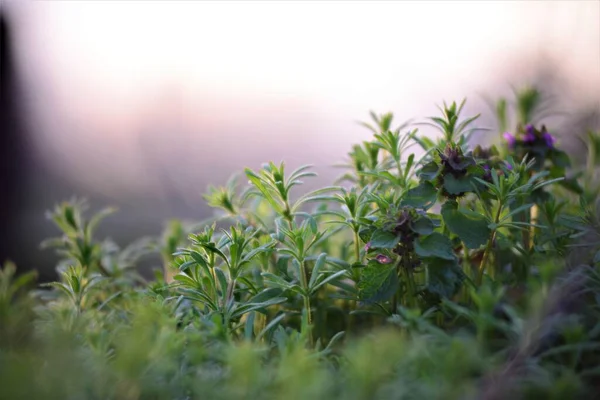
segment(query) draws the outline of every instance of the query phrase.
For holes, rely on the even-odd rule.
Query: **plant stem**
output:
[[[529,250],[530,246],[530,234],[531,232],[529,228],[522,231],[522,245],[525,250]],[[525,223],[530,223],[531,221],[531,216],[530,212],[526,213],[523,213],[522,218],[521,216],[521,221]]]
[[[399,299],[399,290],[401,289],[401,285],[395,292],[392,298],[390,310],[391,315],[392,314],[397,314],[398,312],[397,307]],[[402,260],[400,260],[396,265],[396,274],[399,279],[402,272]]]
[[[226,302],[224,305],[225,307],[231,302],[233,298],[236,281],[237,280],[232,277],[230,277],[230,281],[227,288],[226,298]]]
[[[163,256],[163,279],[164,279],[166,283],[171,283],[173,280],[174,275],[171,269],[170,262],[171,264],[171,257],[169,256]]]
[[[537,221],[538,215],[538,208],[536,204],[535,204],[531,207],[530,212],[530,224],[535,225]],[[530,249],[533,245],[533,241],[535,232],[535,227],[531,225],[530,230],[530,234],[529,242],[528,244]]]
[[[304,303],[304,308],[306,311],[307,319],[307,323],[310,327],[312,324],[312,316],[310,300],[310,296],[308,292],[308,281],[309,283],[308,275],[305,264],[304,260],[300,261],[301,283],[302,287],[306,293],[303,297]],[[313,331],[309,330],[308,335],[309,339],[309,343],[312,348],[313,345],[313,337],[312,332]]]
[[[498,229],[494,228],[487,243],[482,259],[479,266],[477,280],[477,286],[480,286],[482,282],[488,257],[492,247],[495,240],[497,230]],[[495,217],[494,224],[498,224],[501,212],[503,208],[503,204],[499,201],[497,213]]]
[[[466,243],[462,242],[463,252],[463,271],[465,275],[468,279],[470,279],[473,273],[472,268],[469,257],[468,249],[465,244]],[[461,292],[462,299],[466,302],[468,299],[468,290],[466,286],[467,285],[462,285]]]
[[[360,238],[358,234],[358,231],[354,231],[354,252],[355,250],[356,263],[362,263],[362,259],[360,255]],[[360,270],[357,268],[352,268],[351,271],[352,276],[354,281],[357,282],[360,280]],[[356,309],[356,302],[354,302],[354,309]]]
[[[406,275],[408,286],[408,291],[409,293],[407,305],[411,307],[416,307],[416,287],[414,279],[413,273],[410,268],[409,259],[403,257],[402,262],[402,267]]]
[[[359,263],[362,261],[360,255],[360,239],[357,231],[354,231],[354,246],[356,262]]]
[[[396,160],[397,170],[398,168],[399,179],[402,183],[403,188],[405,185],[406,187],[406,182],[404,182],[404,176],[401,164],[400,159],[396,159],[395,162]]]

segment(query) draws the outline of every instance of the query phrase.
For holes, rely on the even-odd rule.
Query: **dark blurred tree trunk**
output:
[[[6,13],[0,11],[0,263],[3,263],[6,259],[14,257],[17,246],[17,238],[14,234],[15,223],[18,218],[18,214],[24,199],[26,155],[25,149],[26,139],[26,132],[23,117],[20,108],[20,93],[18,77],[16,73],[11,25]]]

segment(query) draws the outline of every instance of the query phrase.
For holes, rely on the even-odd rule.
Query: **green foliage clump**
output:
[[[0,398],[95,399],[287,398],[292,399],[424,399],[591,398],[597,390],[600,356],[600,222],[596,199],[600,186],[595,181],[600,135],[588,132],[589,152],[586,165],[575,168],[545,126],[535,127],[542,97],[536,89],[517,92],[515,130],[509,133],[508,102],[500,99],[497,108],[500,142],[488,148],[470,145],[476,117],[462,118],[464,103],[444,105],[440,114],[417,126],[433,126],[443,134],[435,140],[404,124],[394,129],[392,114],[372,115],[372,139],[352,147],[346,172],[335,185],[298,195],[303,179],[316,176],[307,165],[288,172],[284,164],[268,163],[258,170],[245,169],[248,185],[242,189],[235,178],[224,187],[210,187],[204,199],[218,212],[210,221],[189,225],[173,220],[158,239],[143,239],[123,248],[94,236],[96,225],[114,210],[104,210],[87,219],[85,202],[67,201],[48,214],[62,234],[44,243],[60,254],[60,280],[32,289],[33,274],[15,275],[16,267],[8,262],[0,272]],[[135,269],[140,257],[153,252],[159,254],[163,264],[153,280],[145,280]],[[421,147],[421,153],[407,153],[414,144]]]

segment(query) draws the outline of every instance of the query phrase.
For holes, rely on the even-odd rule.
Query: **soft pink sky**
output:
[[[153,193],[160,191],[158,164],[185,196],[197,177],[220,184],[231,172],[272,160],[317,164],[321,170],[341,160],[355,141],[367,139],[369,134],[354,121],[367,119],[369,110],[396,112],[399,121],[423,117],[435,112],[435,104],[495,89],[507,76],[507,71],[520,71],[543,54],[558,58],[574,93],[583,98],[598,96],[600,85],[600,1],[569,1],[315,2],[178,2],[46,1],[6,3],[15,19],[18,58],[27,90],[32,124],[49,165],[86,186],[114,196],[131,191]]]

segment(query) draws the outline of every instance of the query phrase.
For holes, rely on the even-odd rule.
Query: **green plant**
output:
[[[204,198],[217,212],[206,221],[192,224],[171,220],[160,238],[140,240],[122,249],[108,240],[98,241],[93,233],[100,220],[112,211],[104,210],[86,220],[84,201],[64,202],[49,214],[63,235],[48,242],[63,257],[57,268],[61,281],[43,285],[41,291],[24,291],[34,275],[15,276],[15,267],[8,263],[0,273],[0,398],[105,398],[124,399],[249,398],[440,399],[489,398],[588,398],[595,394],[600,358],[600,225],[597,174],[598,134],[588,133],[589,152],[584,166],[575,168],[541,121],[546,110],[541,92],[533,87],[515,93],[514,110],[504,98],[497,103],[498,143],[489,147],[470,147],[477,116],[462,118],[465,102],[445,104],[438,115],[417,126],[439,129],[441,138],[426,137],[409,122],[393,128],[393,114],[371,114],[373,123],[364,123],[373,137],[353,147],[338,185],[295,195],[304,179],[317,175],[305,165],[287,174],[284,164],[267,163],[260,170],[245,169],[249,184],[244,188],[234,178],[223,187],[210,187]],[[145,281],[134,271],[139,258],[151,251],[159,254],[163,264],[154,281]],[[415,144],[425,151],[420,157],[408,152]],[[512,115],[517,115],[513,130],[509,132]]]

